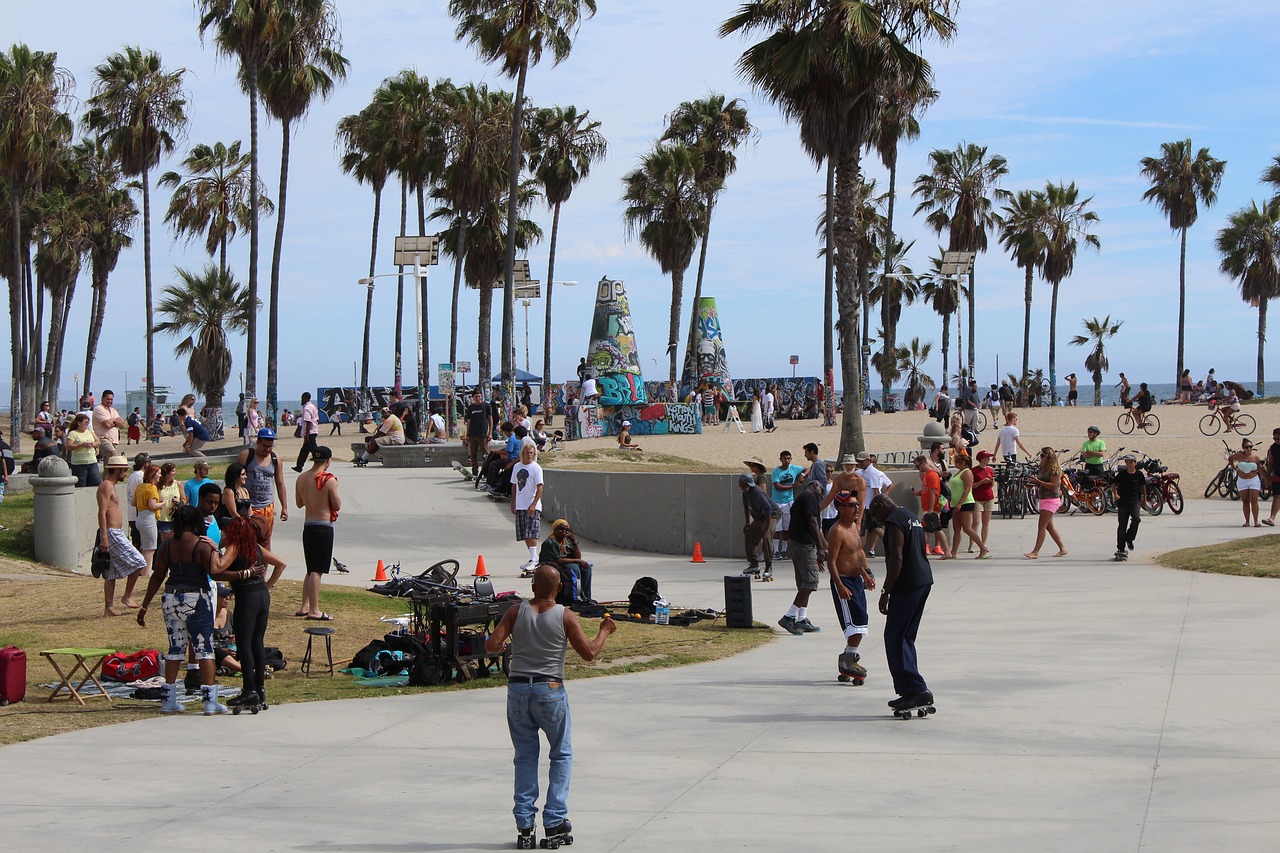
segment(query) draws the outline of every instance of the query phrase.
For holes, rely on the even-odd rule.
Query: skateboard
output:
[[[522,578],[532,578],[535,574],[535,570],[531,569],[527,569],[522,567],[519,571],[519,576]]]
[[[468,467],[465,466],[456,460],[453,460],[451,464],[454,469],[461,473],[466,481],[473,481],[475,476]]]
[[[1121,562],[1127,561],[1128,557],[1128,551],[1123,549],[1116,552],[1113,556],[1113,561]]]
[[[368,461],[363,459],[357,458],[353,463],[354,466],[360,468],[367,467]]]
[[[860,656],[856,654],[841,653],[838,659],[838,682],[843,683],[851,683],[855,686],[862,686],[865,682],[867,675],[867,670],[858,663]]]
[[[912,704],[908,706],[892,708],[894,718],[905,719],[910,719],[913,715],[920,718],[936,713],[936,709],[931,694],[927,694],[927,700],[925,696],[917,697],[911,697],[914,702],[918,700],[918,704]]]

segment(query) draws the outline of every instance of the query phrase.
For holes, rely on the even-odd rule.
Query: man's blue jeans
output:
[[[572,767],[571,724],[567,694],[561,681],[528,684],[512,683],[508,685],[507,714],[509,731],[515,751],[514,764],[514,815],[518,828],[534,826],[537,812],[536,803],[539,792],[538,765],[540,745],[539,732],[544,732],[548,740],[550,764],[548,789],[543,811],[543,827],[560,825],[567,817],[567,799]]]

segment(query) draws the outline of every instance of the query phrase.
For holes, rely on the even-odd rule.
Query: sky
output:
[[[1240,300],[1237,285],[1219,272],[1213,239],[1231,213],[1270,194],[1256,180],[1280,150],[1279,10],[1273,0],[1227,0],[1213,5],[1187,0],[1021,0],[962,0],[953,42],[925,46],[941,98],[921,117],[921,137],[901,150],[895,231],[915,244],[908,261],[920,271],[941,241],[913,213],[910,182],[927,168],[928,151],[973,142],[1007,158],[1009,191],[1074,180],[1097,213],[1101,252],[1082,250],[1058,297],[1057,373],[1084,372],[1084,349],[1066,346],[1085,318],[1110,316],[1124,325],[1108,348],[1111,367],[1137,381],[1170,382],[1176,365],[1178,237],[1159,210],[1142,201],[1141,157],[1159,155],[1161,143],[1186,138],[1228,163],[1218,200],[1189,232],[1187,265],[1187,367],[1253,382],[1258,313]],[[599,0],[597,16],[584,22],[570,56],[557,67],[546,61],[530,70],[526,93],[533,105],[573,105],[601,121],[610,151],[563,207],[556,264],[554,297],[553,382],[569,379],[588,344],[596,281],[603,277],[625,281],[645,378],[663,379],[672,283],[622,227],[622,179],[663,132],[666,116],[682,102],[717,92],[744,100],[759,138],[741,150],[711,227],[704,295],[716,297],[731,375],[742,378],[789,375],[789,356],[798,355],[800,376],[820,373],[823,269],[816,232],[825,175],[801,150],[795,128],[736,75],[735,62],[750,41],[716,34],[739,4],[712,0]],[[456,38],[445,0],[337,1],[349,78],[299,125],[292,144],[281,286],[279,394],[284,401],[316,387],[352,383],[358,369],[371,229],[373,193],[341,173],[333,129],[340,118],[366,106],[379,82],[409,67],[428,77],[514,89],[515,85]],[[2,0],[8,40],[52,52],[76,80],[74,116],[91,94],[94,65],[127,44],[158,51],[167,67],[185,67],[190,129],[160,170],[177,169],[191,145],[248,138],[248,102],[235,83],[235,65],[198,39],[193,3],[151,0],[105,5],[77,0],[37,4]],[[1021,358],[1023,276],[993,238],[976,263],[977,375],[985,383],[1016,368]],[[105,328],[94,370],[94,390],[136,388],[145,372],[142,226],[112,275]],[[153,277],[157,296],[179,267],[198,269],[209,261],[200,243],[176,242],[162,221],[169,191],[153,188]],[[395,279],[378,279],[374,300],[371,384],[392,383]],[[444,257],[429,275],[429,364],[447,361],[452,267]],[[90,299],[87,268],[70,315],[60,397],[69,398],[83,365]],[[926,372],[941,378],[941,319],[929,305],[907,306],[897,337],[936,343]],[[1032,310],[1032,367],[1047,367],[1050,289],[1037,279]],[[270,196],[278,194],[280,126],[260,122],[260,168]],[[171,355],[176,339],[156,337],[156,383],[187,389],[186,362]],[[384,194],[378,273],[395,273],[390,259],[398,223],[398,192]],[[478,294],[463,291],[457,359],[475,361]],[[527,313],[531,369],[540,373],[545,303],[536,299]],[[534,276],[545,281],[551,212],[542,204],[532,213],[548,237],[528,253]],[[265,302],[275,220],[262,223],[259,280]],[[415,376],[413,306],[407,305],[404,337],[406,385]],[[232,243],[231,262],[240,281],[247,281],[248,238]],[[266,392],[266,311],[259,325],[259,393]],[[516,305],[517,367],[525,367],[525,311]],[[245,343],[238,338],[229,392],[239,391]],[[887,190],[887,171],[869,154],[864,171]],[[686,281],[682,328],[694,286],[696,258]],[[500,321],[495,315],[491,351],[499,365]]]

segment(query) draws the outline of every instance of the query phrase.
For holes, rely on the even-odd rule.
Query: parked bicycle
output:
[[[1184,501],[1179,482],[1179,474],[1168,471],[1167,466],[1162,465],[1160,459],[1142,453],[1143,459],[1139,464],[1139,469],[1145,473],[1146,477],[1142,506],[1151,515],[1159,515],[1167,505],[1174,514],[1181,514],[1184,508]]]
[[[1256,421],[1250,414],[1237,412],[1233,415],[1219,407],[1217,399],[1211,399],[1208,404],[1209,412],[1199,420],[1199,428],[1202,434],[1208,436],[1216,435],[1220,430],[1225,428],[1227,432],[1234,432],[1243,436],[1252,435],[1256,428]]]
[[[1239,496],[1236,486],[1236,473],[1229,458],[1239,450],[1230,446],[1226,440],[1222,440],[1224,445],[1223,457],[1225,461],[1224,465],[1211,480],[1204,493],[1204,497],[1208,498],[1215,495],[1233,500],[1238,500]],[[1271,496],[1270,478],[1264,476],[1261,483],[1260,500],[1268,500]]]
[[[1027,503],[1029,495],[1034,500],[1034,491],[1028,489],[1026,479],[1031,467],[1018,462],[1007,462],[995,468],[998,508],[1003,518],[1024,518],[1027,512]]]
[[[1106,510],[1106,502],[1104,492],[1107,487],[1107,479],[1105,475],[1098,475],[1075,467],[1063,467],[1061,484],[1062,500],[1058,512],[1066,512],[1075,506],[1101,516]],[[1073,451],[1067,450],[1059,450],[1059,456]]]
[[[1135,429],[1140,429],[1147,434],[1154,436],[1159,432],[1160,422],[1157,416],[1151,412],[1139,413],[1141,417],[1140,421],[1136,419],[1132,409],[1126,409],[1119,417],[1117,421],[1117,427],[1120,433],[1127,435],[1133,433]]]

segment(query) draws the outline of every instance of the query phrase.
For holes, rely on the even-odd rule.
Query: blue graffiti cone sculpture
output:
[[[705,384],[708,388],[721,388],[732,398],[733,386],[727,364],[727,360],[715,297],[700,297],[694,328],[694,335],[685,357],[681,387],[682,395],[687,395],[689,391]]]
[[[587,360],[597,380],[601,406],[642,405],[648,403],[628,302],[623,282],[606,280],[601,281],[598,287]]]

